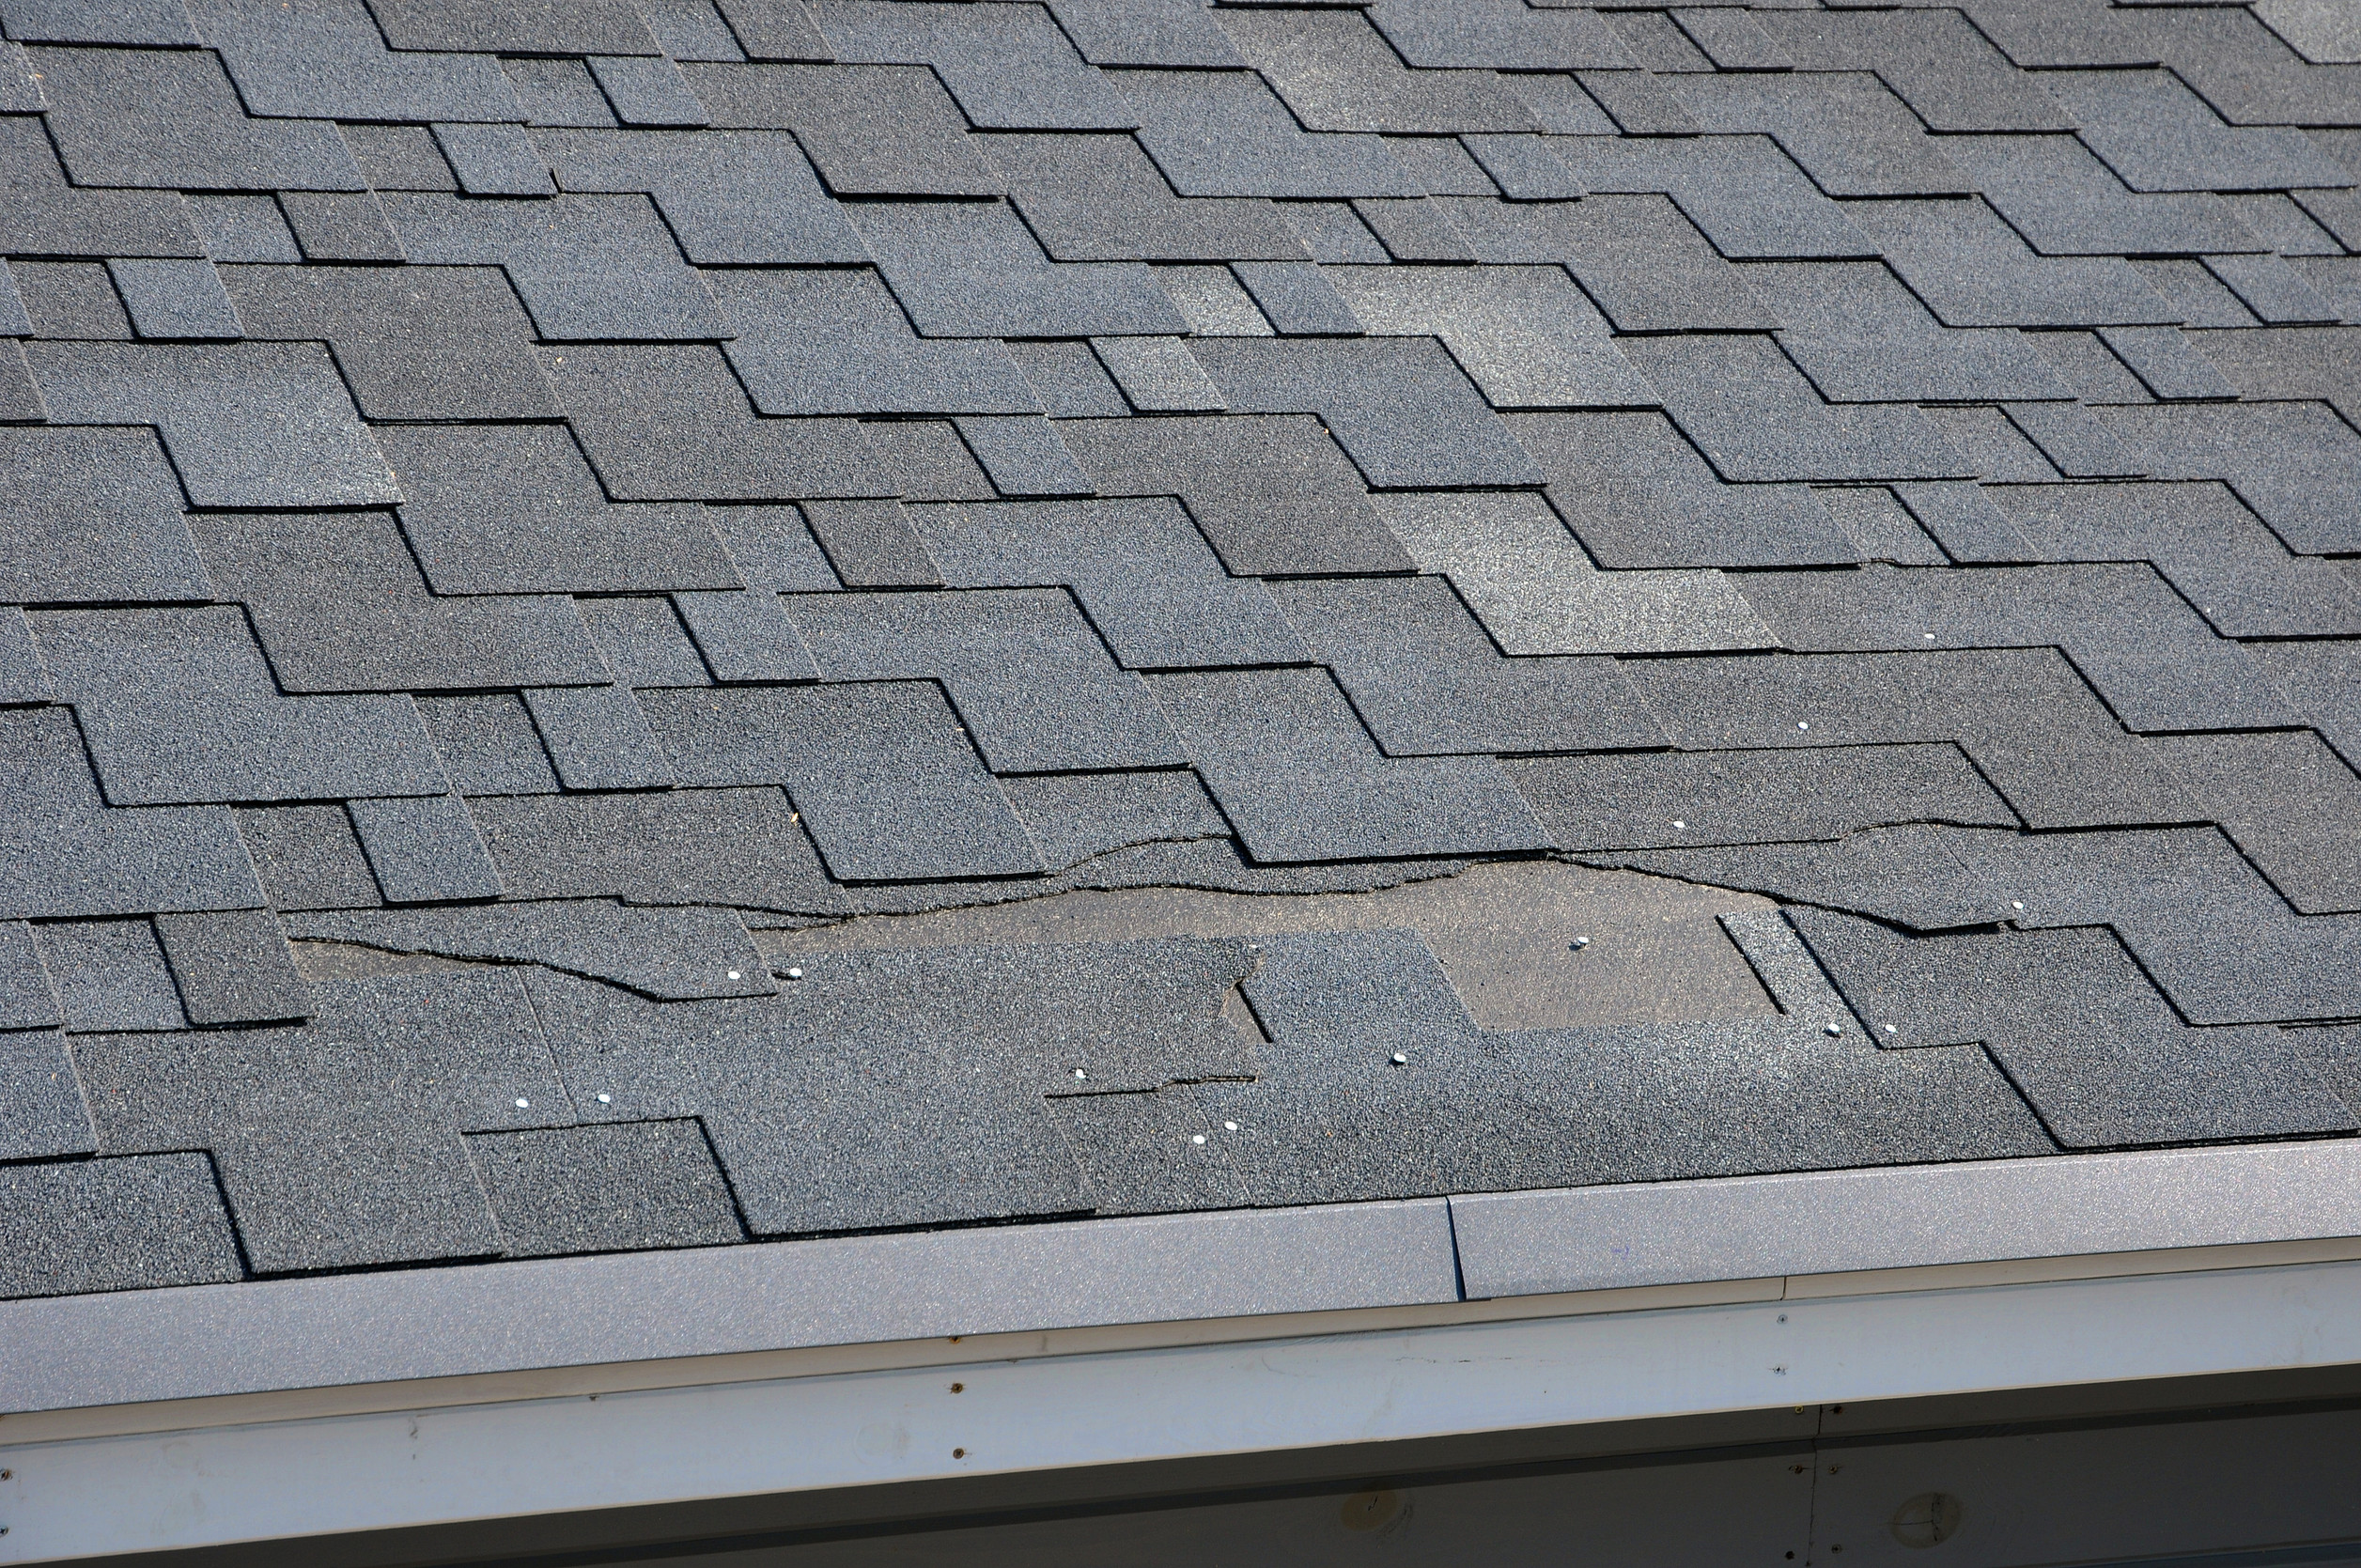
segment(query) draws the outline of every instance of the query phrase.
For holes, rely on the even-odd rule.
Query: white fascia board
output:
[[[735,1383],[0,1447],[0,1562],[34,1562],[498,1517],[1720,1412],[2361,1362],[2361,1261],[1608,1313]]]

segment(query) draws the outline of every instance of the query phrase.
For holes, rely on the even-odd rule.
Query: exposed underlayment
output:
[[[0,0],[0,1296],[797,1236],[2352,1134],[2361,1094],[2361,39],[2320,7],[1988,0],[1624,8],[1443,0],[1309,8],[1176,0],[648,0],[557,7],[498,0]]]
[[[1412,929],[1433,954],[1478,1027],[1487,1030],[1552,1029],[1643,1022],[1731,1019],[1773,1014],[1778,1010],[1716,916],[1775,907],[1763,897],[1547,862],[1526,861],[1479,864],[1454,876],[1366,893],[1259,896],[1188,890],[1080,891],[1019,904],[909,915],[862,917],[838,925],[761,935],[757,940],[777,966],[794,965],[800,954],[883,948],[1122,940],[1181,936],[1253,938],[1297,933]]]

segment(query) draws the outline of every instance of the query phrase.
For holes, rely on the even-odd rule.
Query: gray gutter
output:
[[[25,1413],[907,1341],[1438,1306],[1491,1298],[2361,1237],[2361,1141],[2338,1141],[1694,1181],[1284,1210],[1219,1212],[473,1265],[0,1303],[0,1412]]]

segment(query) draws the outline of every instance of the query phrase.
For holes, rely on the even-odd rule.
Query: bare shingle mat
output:
[[[1575,0],[816,0],[468,4],[458,0],[0,0],[0,1296],[877,1231],[2353,1133],[2354,1076],[2331,1058],[2361,987],[2361,70],[2332,38],[2223,8],[1775,0],[1649,10]],[[1451,890],[1451,931],[1386,914],[1417,889]],[[1660,962],[1665,901],[1693,909],[1679,964]]]

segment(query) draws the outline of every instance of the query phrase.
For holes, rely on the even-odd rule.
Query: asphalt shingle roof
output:
[[[2361,924],[2361,45],[2315,7],[1796,1],[1662,10],[1427,0],[1314,8],[1178,0],[0,0],[0,1296],[810,1234],[2353,1133]],[[1508,1029],[1472,1001],[1527,983],[1430,931],[1319,916],[1317,900],[1554,857],[1611,886],[1734,890],[1636,1014],[1623,956],[1609,1019],[1552,1001]],[[1165,888],[1268,896],[1269,926],[1072,931],[1051,894]],[[1573,916],[1547,941],[1553,976],[1589,944]]]

